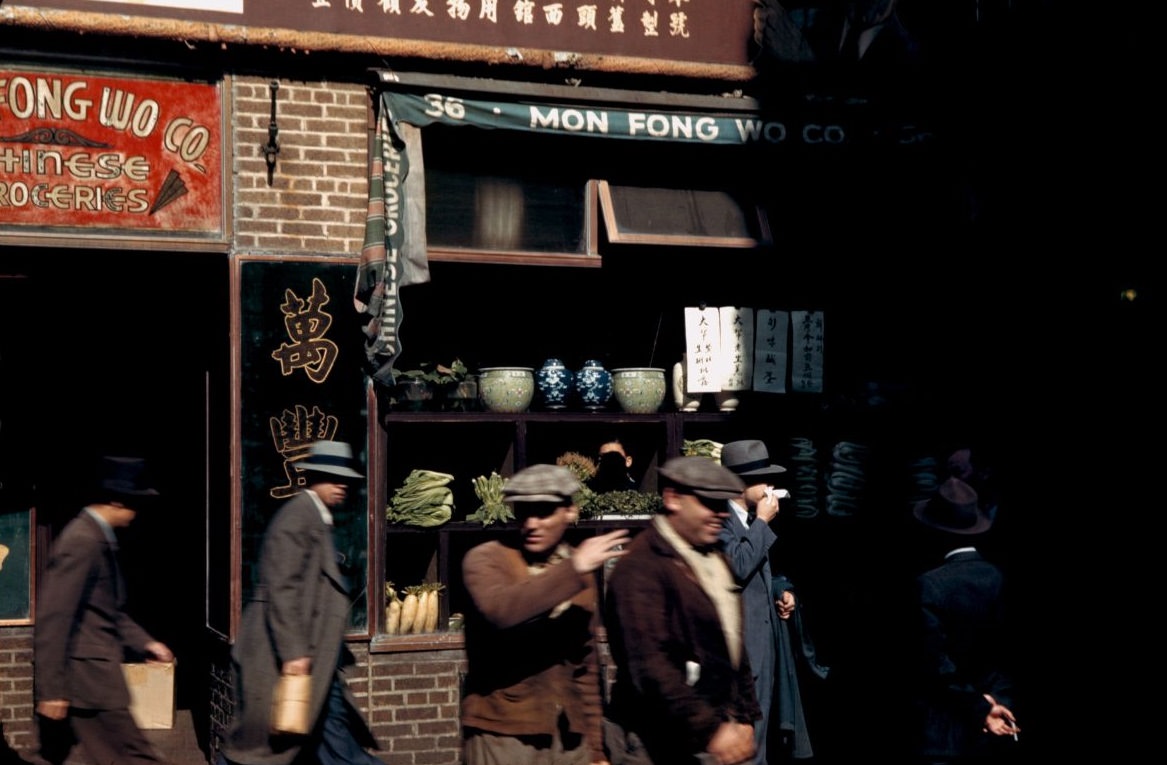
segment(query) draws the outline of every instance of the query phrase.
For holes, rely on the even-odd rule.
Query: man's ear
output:
[[[632,462],[633,464],[633,459],[631,455],[626,455],[625,458],[625,462],[626,468],[631,468]]]
[[[567,518],[570,523],[575,524],[579,519],[579,509],[577,505],[573,504],[567,508]]]
[[[662,492],[662,501],[665,509],[671,512],[675,512],[680,509],[681,501],[681,493],[670,487],[666,487]]]

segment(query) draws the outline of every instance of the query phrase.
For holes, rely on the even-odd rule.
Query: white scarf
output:
[[[731,663],[735,669],[739,666],[742,647],[740,589],[735,582],[724,556],[716,551],[701,553],[682,538],[663,515],[656,515],[653,520],[655,528],[677,551],[680,556],[694,572],[701,587],[715,605],[728,649]]]

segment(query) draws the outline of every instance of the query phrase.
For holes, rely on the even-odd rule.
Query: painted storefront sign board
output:
[[[225,242],[227,232],[224,181],[224,100],[222,83],[0,66],[0,234],[71,233],[90,240],[125,236]]]
[[[355,50],[371,53],[482,60],[490,58],[522,65],[604,67],[618,58],[620,70],[634,69],[637,61],[658,63],[641,65],[644,73],[661,73],[661,64],[673,69],[688,64],[732,71],[733,79],[749,79],[753,30],[753,0],[293,0],[286,2],[235,0],[20,0],[5,11],[14,22],[43,25],[45,16],[20,12],[26,10],[67,12],[52,22],[55,26],[94,31],[106,31],[183,39],[206,39],[218,42],[259,43],[304,49]]]

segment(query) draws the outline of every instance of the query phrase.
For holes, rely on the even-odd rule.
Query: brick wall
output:
[[[460,650],[372,654],[369,663],[369,720],[383,749],[379,754],[388,765],[453,765],[460,761],[461,740],[459,716],[460,682],[465,670],[465,654]]]
[[[267,143],[271,109],[270,78],[236,77],[231,81],[233,206],[234,216],[234,252],[250,254],[312,254],[359,255],[363,240],[365,212],[367,207],[368,112],[370,97],[364,85],[346,83],[280,81],[277,93],[278,153],[270,185],[267,166],[261,147]]]
[[[0,627],[0,728],[7,743],[10,747],[19,751],[27,750],[35,744],[32,689],[33,685],[32,666],[33,651],[31,626]],[[0,745],[0,753],[4,747]]]

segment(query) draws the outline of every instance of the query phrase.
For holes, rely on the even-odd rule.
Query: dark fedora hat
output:
[[[766,479],[786,472],[784,467],[771,463],[766,445],[761,440],[740,440],[726,443],[721,450],[721,463],[736,474],[742,477],[748,483],[758,483]]]
[[[344,442],[323,440],[311,444],[307,457],[292,463],[299,469],[316,473],[321,473],[349,478],[364,478],[363,474],[354,469],[355,462],[350,444]]]
[[[961,535],[975,535],[988,530],[992,524],[991,519],[980,509],[976,492],[972,487],[959,479],[953,477],[944,481],[930,499],[916,503],[913,510],[914,517],[925,525],[938,530]]]
[[[731,499],[739,497],[747,486],[737,475],[708,457],[700,456],[683,456],[670,459],[659,469],[658,473],[681,490],[709,499]]]
[[[100,461],[98,483],[98,490],[113,499],[124,498],[137,498],[158,496],[159,492],[153,487],[145,459],[137,457],[115,456],[103,456]]]

